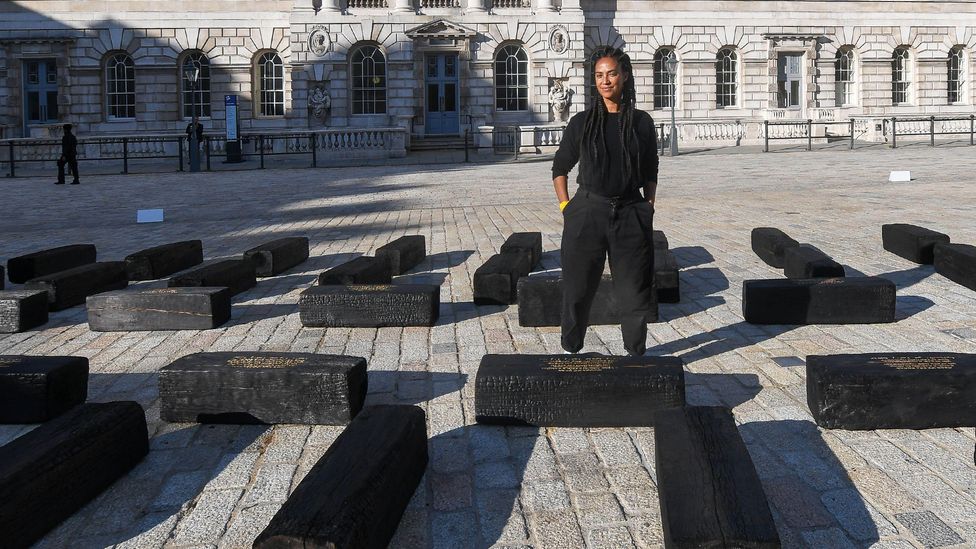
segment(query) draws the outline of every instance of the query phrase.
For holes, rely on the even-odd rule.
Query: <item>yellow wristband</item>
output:
[[[569,200],[565,200],[567,201],[561,201],[559,204],[559,208],[561,212],[562,212],[569,203]]]

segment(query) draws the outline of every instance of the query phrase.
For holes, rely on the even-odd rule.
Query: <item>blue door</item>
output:
[[[59,116],[58,107],[58,84],[55,60],[25,60],[23,65],[24,99],[24,114],[23,118],[25,132],[29,124],[49,123],[57,121]]]
[[[425,56],[426,135],[456,135],[460,134],[458,55],[454,53],[438,53]]]

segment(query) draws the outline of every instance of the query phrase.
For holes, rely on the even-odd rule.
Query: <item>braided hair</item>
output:
[[[624,84],[620,109],[621,121],[619,125],[621,150],[617,151],[626,181],[631,181],[635,170],[630,152],[636,139],[634,128],[634,120],[636,104],[636,93],[632,65],[629,56],[620,49],[609,46],[602,46],[592,56],[594,67],[599,60],[605,58],[612,58],[617,62],[619,71],[627,74],[627,79]],[[603,98],[598,92],[593,99],[590,108],[587,112],[581,137],[580,150],[588,152],[591,159],[595,162],[603,155],[611,155],[606,149],[604,130],[608,112]],[[607,174],[607,163],[603,163],[605,177]],[[640,162],[638,155],[638,167]]]

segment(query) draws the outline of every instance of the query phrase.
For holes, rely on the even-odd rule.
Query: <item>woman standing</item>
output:
[[[564,217],[561,256],[563,277],[562,334],[561,342],[565,352],[576,353],[582,348],[590,310],[608,256],[620,317],[624,345],[629,355],[643,355],[646,349],[646,323],[654,318],[652,225],[658,170],[657,144],[653,120],[649,114],[636,108],[636,95],[630,58],[617,48],[603,48],[595,56],[594,75],[598,95],[590,107],[570,120],[553,163],[553,183]],[[567,174],[579,161],[578,192],[569,200]]]

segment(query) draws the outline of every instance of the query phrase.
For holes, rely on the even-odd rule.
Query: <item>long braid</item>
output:
[[[632,65],[629,56],[619,49],[607,46],[598,49],[592,57],[594,65],[600,58],[611,57],[616,60],[620,69],[628,75],[624,87],[621,104],[619,131],[621,147],[619,152],[625,179],[631,182],[634,171],[631,149],[634,138],[634,113],[636,106],[636,92]],[[591,159],[596,162],[602,154],[608,154],[604,137],[604,129],[608,114],[603,98],[599,94],[595,94],[585,120],[581,138],[581,150],[588,150]],[[605,177],[608,164],[604,163]],[[638,167],[640,162],[638,150]]]

